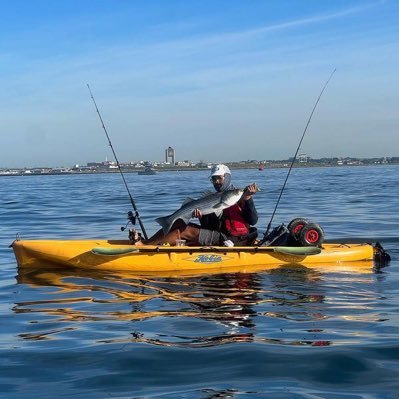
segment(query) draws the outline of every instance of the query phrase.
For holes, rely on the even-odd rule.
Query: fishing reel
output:
[[[132,211],[128,211],[128,221],[125,226],[121,226],[121,231],[125,231],[128,227],[130,225],[133,227],[129,228],[128,235],[129,242],[134,245],[134,244],[142,238],[140,233],[136,231],[134,227],[136,223],[137,215],[138,214],[134,214]]]
[[[130,223],[133,226],[135,226],[136,222],[136,217],[131,210],[130,212],[129,210],[128,214],[128,218],[127,216],[128,221],[125,226],[123,226],[121,227],[121,231],[125,231],[129,225]]]

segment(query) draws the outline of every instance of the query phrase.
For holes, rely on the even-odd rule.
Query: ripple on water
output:
[[[383,270],[335,273],[296,267],[287,267],[263,273],[230,273],[186,277],[125,275],[49,268],[17,270],[11,250],[7,249],[17,231],[30,238],[125,237],[120,229],[131,206],[124,194],[119,176],[40,176],[21,179],[6,178],[0,188],[1,241],[0,296],[0,364],[5,367],[0,377],[0,393],[13,398],[57,396],[94,398],[101,397],[170,397],[207,398],[225,397],[338,398],[393,398],[398,389],[398,275],[396,271],[399,256],[397,230],[399,223],[395,187],[399,187],[397,170],[372,168],[326,169],[311,168],[294,171],[296,178],[289,181],[274,223],[287,222],[298,215],[308,217],[322,224],[328,237],[380,239],[392,255],[391,265]],[[133,190],[148,232],[158,228],[153,218],[173,212],[189,192],[197,195],[209,188],[208,171],[189,174],[160,173],[144,190]],[[267,171],[260,176],[258,171],[234,171],[237,186],[256,181],[263,189],[255,199],[261,218],[258,226],[265,226],[285,175],[285,170]],[[135,188],[147,180],[129,173],[128,182]],[[375,190],[364,190],[364,183],[370,188],[373,181]]]

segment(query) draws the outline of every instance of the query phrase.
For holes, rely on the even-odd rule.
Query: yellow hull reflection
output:
[[[40,319],[40,314],[51,317],[54,323],[43,323],[42,327],[20,335],[23,339],[32,340],[57,339],[57,335],[68,334],[68,330],[85,328],[83,322],[130,322],[132,331],[116,336],[103,331],[100,342],[115,343],[142,343],[154,345],[180,347],[208,347],[239,342],[252,342],[282,345],[302,345],[325,346],[332,343],[323,336],[330,336],[329,332],[323,333],[321,322],[328,319],[331,300],[335,298],[336,287],[329,287],[330,276],[323,276],[323,272],[340,271],[339,281],[362,281],[366,284],[373,281],[372,271],[369,262],[350,262],[330,265],[322,264],[309,267],[299,264],[289,264],[243,268],[238,266],[204,270],[142,272],[62,267],[47,262],[37,262],[18,269],[17,281],[21,284],[28,284],[34,287],[53,287],[42,291],[37,297],[16,303],[12,310],[16,313],[38,314],[34,319]],[[267,318],[273,318],[312,322],[318,329],[307,339],[275,337],[272,332],[269,338],[262,332],[257,332],[256,323]],[[183,318],[201,320],[215,325],[217,331],[204,336],[202,330],[185,335],[179,332],[167,334],[148,334],[147,319],[170,318],[171,324]],[[357,315],[360,308],[354,303],[340,305],[341,309],[345,309],[345,317],[350,317],[352,310]],[[362,293],[359,306],[367,306],[368,302]],[[373,292],[368,297],[374,299]],[[65,322],[64,327],[58,322]]]

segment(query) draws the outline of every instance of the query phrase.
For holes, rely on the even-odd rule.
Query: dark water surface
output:
[[[238,398],[399,398],[399,246],[398,229],[399,167],[377,166],[297,169],[293,171],[274,223],[287,222],[297,216],[308,217],[322,224],[328,238],[362,238],[366,241],[380,240],[393,257],[390,266],[379,270],[323,271],[291,266],[266,272],[200,275],[187,277],[172,274],[168,276],[134,276],[49,269],[18,269],[11,249],[7,248],[18,231],[24,239],[53,238],[125,238],[119,227],[125,223],[130,204],[119,175],[36,176],[0,178],[0,397],[9,398]],[[166,172],[151,176],[126,175],[147,229],[152,234],[157,228],[152,219],[173,212],[186,196],[197,196],[210,187],[207,171],[192,172]],[[236,186],[257,182],[263,190],[254,198],[260,214],[259,228],[264,231],[287,170],[233,171],[233,179]]]

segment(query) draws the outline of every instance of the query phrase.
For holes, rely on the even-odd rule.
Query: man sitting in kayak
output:
[[[177,240],[185,240],[187,245],[196,246],[251,245],[257,237],[256,228],[252,227],[257,223],[258,217],[256,209],[252,197],[258,190],[255,184],[250,184],[244,191],[241,197],[237,203],[225,209],[219,216],[214,213],[205,214],[203,215],[200,209],[194,209],[191,216],[199,219],[200,225],[192,223],[187,224],[179,218],[165,235],[164,229],[159,230],[155,235],[147,240],[138,240],[134,245],[159,245],[166,244],[175,245]],[[212,168],[210,178],[217,193],[233,189],[231,182],[231,173],[228,167],[222,164],[218,164]]]

